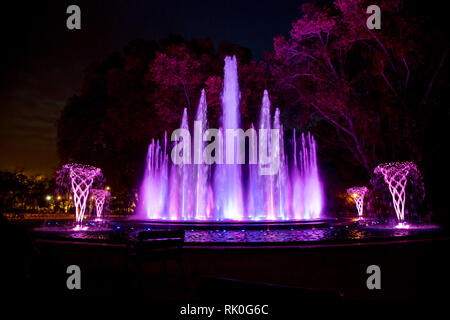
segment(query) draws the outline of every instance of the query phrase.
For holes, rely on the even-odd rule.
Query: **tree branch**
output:
[[[439,72],[442,68],[448,52],[449,46],[448,48],[448,45],[443,54],[439,64],[436,70],[431,79],[427,90],[424,97],[421,102],[421,104],[426,104],[427,101],[432,88],[436,78]]]
[[[410,74],[410,71],[407,63],[405,58],[404,56],[402,60],[407,71],[407,72],[404,85],[405,87],[405,91],[406,89],[407,88]]]

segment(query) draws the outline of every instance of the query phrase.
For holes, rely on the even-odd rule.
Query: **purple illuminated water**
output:
[[[198,137],[194,142],[194,168],[193,166],[195,183],[195,219],[204,220],[209,216],[212,210],[212,191],[210,183],[210,166],[200,161],[203,157],[203,151],[206,143],[203,140],[203,133],[208,129],[207,114],[207,106],[205,89],[202,89],[201,96],[196,115],[196,121],[193,128],[201,133],[196,136]]]
[[[298,139],[295,132],[286,147],[283,127],[280,121],[280,112],[278,108],[274,111],[273,119],[269,93],[265,90],[263,94],[259,122],[256,127],[257,136],[254,142],[260,141],[263,134],[267,134],[267,142],[262,149],[248,148],[246,155],[246,164],[240,164],[238,160],[238,143],[227,143],[226,129],[237,129],[241,127],[239,107],[240,94],[238,80],[238,69],[236,58],[226,57],[224,69],[224,86],[222,96],[222,118],[220,131],[223,138],[223,163],[205,164],[204,146],[212,142],[205,140],[205,132],[208,128],[206,95],[203,89],[193,124],[193,138],[189,145],[186,156],[193,159],[191,163],[174,165],[169,158],[170,151],[167,147],[167,133],[162,147],[159,141],[152,141],[148,149],[146,168],[139,196],[139,202],[136,217],[145,220],[188,220],[217,221],[234,220],[247,221],[321,219],[323,204],[322,185],[317,164],[316,151],[316,142],[311,134],[301,134]],[[261,174],[268,164],[261,164],[261,158],[279,158],[279,168],[276,174],[268,175]],[[189,132],[189,120],[185,108],[180,126]],[[235,158],[227,159],[230,150],[226,148],[233,148]],[[279,134],[272,137],[270,129],[277,129]],[[250,157],[259,161],[253,163],[249,161]],[[287,155],[286,150],[293,150]]]
[[[234,164],[217,164],[215,170],[214,183],[215,215],[220,219],[242,220],[244,215],[243,208],[242,179],[242,165],[237,164],[237,154],[238,156],[237,143],[232,146],[234,149],[234,156],[233,160]],[[222,118],[222,128],[225,132],[226,129],[236,129],[240,128],[240,119],[239,106],[240,94],[238,80],[237,66],[236,57],[226,57],[224,71],[224,86],[222,96],[222,107],[223,111]],[[227,137],[224,133],[224,148],[227,144]]]

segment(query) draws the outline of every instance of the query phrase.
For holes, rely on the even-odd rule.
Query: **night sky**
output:
[[[223,40],[251,48],[255,59],[261,58],[264,50],[272,50],[273,37],[280,34],[287,35],[294,20],[299,17],[302,0],[244,0],[199,1],[165,0],[141,1],[136,0],[122,1],[97,1],[34,1],[30,3],[17,1],[13,4],[2,4],[1,30],[0,127],[0,170],[24,170],[28,173],[39,173],[50,174],[58,167],[56,147],[56,122],[67,99],[79,90],[83,75],[83,69],[90,63],[105,57],[112,52],[121,50],[130,40],[139,39],[157,40],[172,34],[179,34],[186,38],[212,38],[216,45]],[[67,30],[66,25],[66,7],[75,3],[81,7],[81,30]]]

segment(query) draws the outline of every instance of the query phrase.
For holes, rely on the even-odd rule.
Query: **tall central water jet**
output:
[[[240,114],[239,109],[240,93],[239,89],[237,65],[236,57],[225,57],[224,76],[224,84],[222,96],[222,128],[224,132],[224,145],[226,149],[227,158],[231,150],[234,156],[232,163],[218,164],[215,171],[216,209],[223,219],[241,220],[243,217],[243,211],[241,175],[242,165],[238,164],[238,145],[237,141],[232,142],[227,140],[226,129],[240,129]]]

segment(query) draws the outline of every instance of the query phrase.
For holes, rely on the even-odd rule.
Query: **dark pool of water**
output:
[[[396,240],[429,237],[435,237],[446,233],[442,228],[427,228],[401,229],[385,228],[379,225],[361,225],[355,224],[307,228],[250,230],[243,228],[239,230],[234,229],[216,228],[212,230],[205,230],[185,229],[185,241],[187,245],[218,244],[230,245],[237,244],[265,243],[274,244],[287,243],[306,244],[361,242],[384,240]],[[162,226],[154,227],[147,225],[132,225],[116,223],[112,224],[105,223],[101,224],[92,223],[87,225],[87,230],[79,231],[74,231],[72,225],[63,225],[53,222],[49,222],[33,230],[36,237],[48,239],[121,243],[128,241],[130,236],[142,230],[160,230]]]

